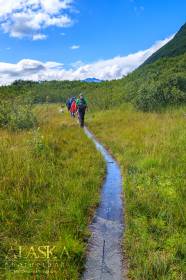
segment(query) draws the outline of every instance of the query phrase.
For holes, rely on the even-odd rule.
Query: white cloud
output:
[[[73,45],[69,48],[72,50],[75,50],[80,48],[80,46],[78,45]]]
[[[94,77],[103,80],[107,80],[118,79],[131,72],[135,69],[140,65],[149,57],[156,51],[171,40],[174,37],[172,36],[164,40],[156,42],[152,47],[146,50],[142,51],[126,56],[118,56],[108,60],[101,60],[97,62],[90,64],[84,64],[80,61],[71,65],[71,68],[67,70],[62,63],[54,62],[50,61],[45,63],[40,61],[25,59],[22,60],[16,64],[5,63],[1,62],[0,65],[0,84],[9,84],[18,79],[39,81],[40,80],[82,80],[90,77]]]
[[[0,0],[0,25],[4,32],[9,34],[11,37],[24,38],[22,37],[38,38],[41,40],[47,38],[43,33],[41,37],[41,31],[51,26],[64,27],[70,26],[73,22],[71,18],[67,13],[67,11],[70,11],[73,0],[5,0]]]
[[[47,36],[43,34],[36,34],[34,35],[33,36],[33,40],[35,41],[39,40],[43,40],[47,39]]]

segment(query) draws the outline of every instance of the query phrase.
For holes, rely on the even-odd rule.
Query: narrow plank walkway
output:
[[[118,164],[103,146],[99,143],[88,129],[84,128],[86,135],[93,140],[97,148],[103,156],[107,165],[107,172],[101,195],[101,200],[100,205],[95,214],[92,224],[89,226],[92,233],[88,246],[87,258],[86,263],[86,267],[82,280],[124,280],[122,257],[122,250],[121,246],[122,242],[124,229],[123,218],[122,185],[122,178],[120,169]]]

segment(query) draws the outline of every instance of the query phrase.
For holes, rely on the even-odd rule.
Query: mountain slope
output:
[[[186,51],[186,22],[181,28],[179,31],[171,41],[155,53],[148,59],[147,60],[144,64],[149,64],[154,62],[161,58],[166,57],[171,57],[180,55],[185,53]]]

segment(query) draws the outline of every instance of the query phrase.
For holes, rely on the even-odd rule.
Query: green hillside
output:
[[[175,36],[173,40],[167,44],[162,48],[151,56],[144,64],[132,73],[122,80],[123,93],[125,96],[125,100],[130,102],[134,104],[136,108],[145,111],[152,111],[161,109],[168,106],[176,105],[181,105],[186,103],[186,33],[186,23]]]
[[[151,111],[158,110],[164,108],[168,106],[175,106],[181,105],[186,103],[186,53],[179,56],[168,58],[162,58],[155,62],[154,63],[145,65],[127,76],[125,80],[123,80],[123,92],[125,92],[125,99],[130,102],[134,104],[136,108],[145,111]]]
[[[161,58],[166,57],[171,57],[180,55],[185,53],[186,51],[186,24],[184,24],[179,31],[171,41],[154,54],[144,63],[147,64],[152,63],[154,62]]]

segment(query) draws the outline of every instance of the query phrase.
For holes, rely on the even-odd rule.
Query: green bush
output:
[[[32,111],[32,106],[31,102],[25,101],[15,100],[13,101],[7,100],[3,101],[0,101],[0,127],[4,127],[8,128],[12,130],[27,129],[29,129],[35,126],[37,121]]]
[[[179,105],[186,102],[186,92],[183,91],[180,82],[180,81],[184,82],[178,77],[168,77],[163,80],[161,80],[156,82],[152,81],[151,83],[145,84],[138,90],[136,94],[136,98],[134,99],[134,103],[137,108],[144,111],[153,111],[166,106],[169,105]]]

